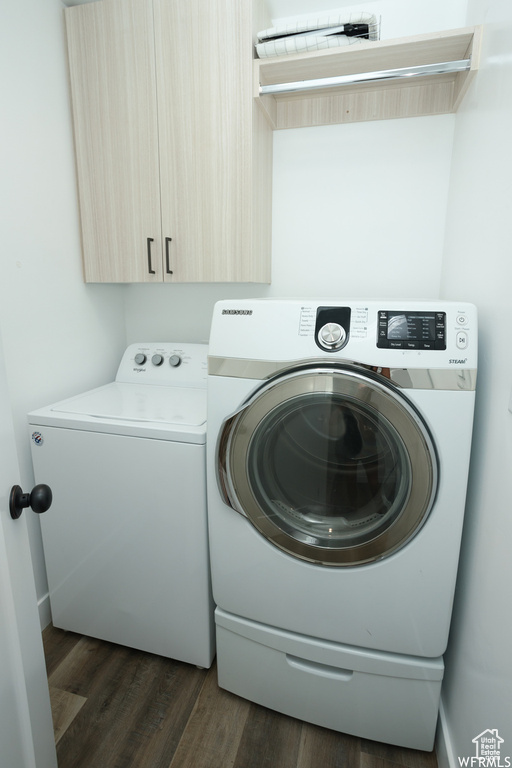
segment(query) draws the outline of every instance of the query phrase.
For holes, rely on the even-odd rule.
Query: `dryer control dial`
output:
[[[154,366],[160,366],[163,362],[164,359],[162,355],[157,353],[152,356],[151,361]]]
[[[340,349],[343,345],[346,339],[346,331],[339,323],[329,322],[320,328],[318,335],[318,343],[324,348],[329,351]]]
[[[141,353],[137,353],[134,358],[134,360],[135,364],[139,366],[144,364],[145,363],[147,358],[145,354]]]
[[[176,354],[172,354],[169,359],[169,363],[172,367],[176,367],[180,366],[182,362],[182,358],[178,355]]]

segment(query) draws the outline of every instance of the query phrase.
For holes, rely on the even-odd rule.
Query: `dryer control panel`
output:
[[[377,347],[382,348],[397,349],[446,350],[446,313],[433,311],[379,310],[378,315],[378,324]]]
[[[446,351],[446,311],[380,309],[377,313],[377,347],[383,349],[428,350]],[[315,342],[323,351],[336,352],[344,348],[349,341],[351,325],[351,308],[346,306],[319,306],[316,312]]]
[[[266,375],[296,361],[312,361],[321,360],[351,362],[377,367],[408,370],[477,370],[478,328],[476,307],[469,303],[440,300],[366,299],[272,299],[225,300],[217,303],[214,312],[208,352],[214,371],[226,360],[227,370],[243,370],[255,379],[263,378],[260,367],[252,365],[252,361],[270,363]]]

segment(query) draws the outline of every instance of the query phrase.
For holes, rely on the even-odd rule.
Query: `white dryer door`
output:
[[[414,407],[393,387],[380,377],[348,367],[317,368],[292,372],[274,379],[259,389],[236,414],[224,423],[218,445],[218,476],[220,488],[226,502],[243,515],[272,543],[295,557],[330,566],[355,566],[386,557],[407,543],[425,522],[434,501],[438,479],[438,466],[435,449],[427,427]]]

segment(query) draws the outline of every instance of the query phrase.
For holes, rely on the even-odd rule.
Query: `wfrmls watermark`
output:
[[[466,757],[458,757],[459,765],[469,768],[510,768],[512,764],[511,758],[502,754],[503,750],[502,745],[505,740],[500,737],[497,729],[487,729],[471,740],[475,745],[475,755]]]

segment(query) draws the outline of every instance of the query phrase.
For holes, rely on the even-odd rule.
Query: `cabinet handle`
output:
[[[173,272],[170,268],[170,262],[169,245],[173,238],[167,237],[165,239],[165,249],[166,269],[166,273],[169,274],[173,274]]]
[[[149,274],[156,274],[155,270],[152,269],[151,254],[151,243],[154,242],[154,238],[149,238],[148,236],[147,241],[147,250],[148,266],[148,270]]]

